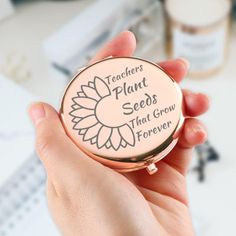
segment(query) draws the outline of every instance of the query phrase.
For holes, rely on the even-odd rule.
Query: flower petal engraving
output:
[[[88,86],[94,88],[94,83],[91,81],[89,81]]]
[[[121,146],[124,148],[128,147],[127,146],[126,140],[125,142],[122,138]]]
[[[84,141],[87,141],[95,137],[95,135],[96,137],[99,131],[102,126],[100,123],[97,123],[97,124],[93,126],[88,129],[87,130],[83,138]]]
[[[88,129],[81,129],[81,131],[80,129],[78,133],[81,135],[84,135],[87,130]]]
[[[97,142],[97,146],[99,149],[103,147],[109,139],[111,135],[112,131],[112,129],[104,126],[102,126],[100,130],[99,130]]]
[[[101,97],[100,97],[95,89],[85,85],[81,86],[82,90],[86,96],[93,99],[98,101],[98,99],[99,101]]]
[[[90,140],[91,144],[96,144],[97,140],[97,137],[94,137],[94,138]]]
[[[77,93],[78,97],[86,97],[86,96],[83,92],[79,92]]]
[[[105,146],[106,146],[107,150],[108,149],[111,147],[111,143],[108,141]]]
[[[87,109],[83,108],[79,109],[77,109],[70,112],[69,114],[74,117],[83,118],[94,114],[94,111],[92,110]]]
[[[110,90],[106,83],[98,77],[95,77],[94,82],[96,90],[100,97],[104,97],[110,95]]]
[[[74,103],[71,107],[74,111],[75,110],[81,108],[78,104]]]
[[[132,129],[128,124],[124,124],[119,127],[109,127],[99,121],[97,116],[95,114],[95,110],[97,105],[100,100],[112,94],[107,84],[99,77],[95,76],[93,80],[89,81],[87,85],[82,85],[79,91],[76,92],[76,96],[72,98],[73,103],[71,106],[72,109],[69,114],[71,115],[72,122],[74,123],[73,129],[77,131],[78,135],[82,136],[83,141],[89,141],[92,145],[96,145],[98,149],[103,148],[112,149],[116,151],[120,148],[124,148],[128,145],[133,146],[135,145],[135,137]]]
[[[112,130],[112,134],[110,140],[112,147],[116,150],[118,150],[121,144],[121,141],[122,139],[117,128],[113,128]]]
[[[77,104],[84,108],[94,110],[95,107],[97,103],[97,101],[93,99],[89,98],[80,97],[77,97],[73,98],[73,101]]]
[[[94,115],[89,115],[91,116],[88,116],[82,119],[77,123],[75,124],[73,128],[76,130],[78,130],[88,128],[95,125],[98,122]]]
[[[80,119],[79,117],[74,117],[72,120],[72,122],[77,123],[81,120]]]
[[[135,137],[133,131],[129,125],[127,124],[124,125],[119,128],[119,132],[121,136],[126,142],[127,143],[132,146],[134,146],[135,142]]]

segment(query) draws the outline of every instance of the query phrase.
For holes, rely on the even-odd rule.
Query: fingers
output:
[[[184,108],[185,116],[188,116],[193,117],[198,116],[206,112],[209,108],[209,99],[205,94],[199,93],[194,93],[188,90],[183,90],[184,102]],[[180,58],[175,60],[171,60],[164,62],[159,63],[160,66],[164,69],[166,73],[170,75],[175,81],[179,83],[186,75],[189,67],[189,65],[188,61],[182,58]]]
[[[91,63],[109,56],[132,56],[135,50],[136,44],[134,34],[128,31],[124,31],[109,43],[102,49],[98,53],[92,60]],[[203,94],[195,94],[185,90],[182,92],[184,93],[185,113],[186,116],[196,116],[200,115],[204,113],[208,110],[209,105],[209,101],[208,97]],[[176,81],[179,82],[186,76],[189,66],[189,62],[183,58],[179,58],[175,60],[169,60],[164,62],[158,63],[165,71],[168,74]]]
[[[198,116],[204,113],[208,110],[209,106],[209,98],[205,95],[201,93],[194,93],[188,90],[183,90],[184,102],[184,111],[186,116],[188,116],[193,117]],[[170,60],[163,62],[159,63],[159,67],[160,65],[168,75],[169,74],[175,81],[179,83],[186,75],[188,71],[189,67],[189,63],[186,59],[182,58],[179,58],[175,60]]]
[[[62,196],[66,197],[70,195],[76,190],[78,194],[78,187],[82,192],[88,182],[93,183],[95,179],[99,180],[99,176],[103,176],[105,173],[105,167],[87,156],[69,139],[64,130],[57,112],[50,105],[42,103],[35,103],[29,109],[29,114],[35,126],[36,134],[36,150],[38,155],[41,159],[47,173],[47,176],[49,192],[52,196]]]
[[[206,141],[207,137],[207,132],[205,127],[199,120],[192,118],[190,118],[185,121],[184,127],[177,146],[183,149],[189,149]]]
[[[136,41],[132,32],[125,31],[121,33],[114,39],[101,49],[98,53],[92,60],[90,63],[97,61],[110,56],[132,56],[135,50],[136,45]],[[208,110],[209,104],[209,99],[203,94],[194,94],[183,90],[184,96],[185,108],[186,116],[196,116],[200,115],[204,113]],[[179,82],[186,76],[189,66],[189,62],[183,58],[179,58],[175,60],[171,60],[159,63],[160,66],[174,79]]]
[[[51,106],[43,103],[37,103],[32,105],[29,109],[29,114],[35,126],[36,132],[36,150],[38,154],[44,165],[48,175],[57,176],[57,178],[65,177],[66,173],[70,171],[73,167],[79,163],[80,167],[87,164],[87,160],[84,156],[74,144],[66,135],[57,113]]]
[[[57,144],[63,143],[67,142],[65,133],[57,113],[52,107],[46,104],[40,103],[34,103],[29,109],[29,114],[35,126],[36,132],[36,149],[41,159],[44,163],[47,168],[49,165],[54,164],[56,158],[60,158],[58,157],[62,155],[55,155],[59,152],[60,144],[57,148]]]
[[[133,33],[129,31],[124,31],[111,41],[106,44],[93,58],[90,62],[89,64],[91,64],[97,61],[105,58],[111,56],[132,56],[136,48],[136,41],[135,37]],[[161,67],[165,70],[167,74],[169,74],[172,78],[176,80],[176,82],[180,82],[186,75],[189,68],[189,63],[186,59],[182,58],[179,58],[175,60],[169,60],[164,62],[160,62],[159,65]]]
[[[209,108],[209,104],[210,102],[208,96],[204,95],[206,94],[198,93],[194,93],[188,90],[183,90],[184,99],[185,115],[188,116],[195,117],[193,116],[198,116],[206,112]]]
[[[185,184],[185,177],[191,160],[193,147],[202,143],[207,139],[207,133],[202,123],[198,120],[194,118],[190,118],[186,120],[186,121],[182,131],[182,134],[177,145],[175,147],[164,159],[157,163],[158,171],[154,175],[150,176],[146,170],[141,170],[124,174],[132,181],[138,185],[166,195],[170,195],[176,199],[177,199],[187,205],[186,191]],[[178,192],[180,188],[183,192]]]
[[[134,34],[129,31],[125,31],[121,33],[115,38],[104,46],[95,56],[90,62],[90,64],[91,64],[97,61],[105,58],[111,56],[132,56],[135,50],[136,46],[136,40]]]
[[[90,62],[90,64],[110,56],[132,56],[136,48],[136,41],[135,37],[133,33],[129,31],[125,31],[121,33],[115,38],[103,47],[95,56]],[[160,66],[174,79],[178,82],[180,82],[186,75],[189,68],[189,62],[183,58],[180,58],[175,60],[171,60],[159,63],[159,67]]]
[[[198,120],[194,118],[188,118],[190,119],[186,119],[183,129],[182,133],[176,146],[167,157],[163,159],[163,161],[169,164],[176,169],[182,174],[184,175],[187,173],[192,154],[192,148],[206,141],[207,137],[207,132],[205,126]]]
[[[179,83],[186,75],[188,71],[189,67],[189,62],[183,58],[179,58],[175,60],[170,60],[163,62],[159,63],[158,65],[163,68],[165,72],[172,77],[175,81]]]

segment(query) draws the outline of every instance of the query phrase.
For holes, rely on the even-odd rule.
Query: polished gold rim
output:
[[[180,130],[184,122],[184,118],[182,110],[180,110],[179,117],[179,121],[176,127],[170,136],[160,145],[154,149],[147,153],[144,153],[138,156],[133,157],[121,158],[110,158],[105,156],[101,156],[93,153],[91,153],[86,150],[74,141],[67,129],[64,118],[64,102],[66,94],[68,90],[73,83],[76,78],[84,71],[95,65],[107,60],[122,59],[128,58],[130,59],[139,60],[151,64],[161,70],[166,74],[166,72],[158,65],[152,62],[136,57],[114,57],[110,58],[106,58],[91,65],[78,72],[72,79],[67,86],[61,101],[60,116],[65,130],[67,134],[76,145],[85,153],[89,156],[108,166],[113,167],[119,171],[128,171],[135,168],[140,169],[146,166],[163,158],[160,154],[168,150],[170,146],[177,142],[177,137]],[[176,88],[180,95],[180,99],[181,99],[180,103],[183,104],[183,96],[181,91],[174,79],[171,76],[167,75],[170,80],[175,83]],[[118,167],[120,164],[120,168]]]

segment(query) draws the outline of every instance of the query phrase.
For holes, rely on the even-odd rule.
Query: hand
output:
[[[151,176],[144,170],[121,174],[99,163],[82,153],[68,137],[65,132],[56,111],[49,105],[42,103],[36,103],[30,107],[29,112],[36,129],[36,148],[39,156],[43,163],[47,173],[47,194],[49,207],[55,221],[64,236],[89,235],[126,235],[131,236],[148,235],[192,236],[194,232],[189,211],[185,177],[192,155],[193,147],[205,141],[207,136],[205,129],[201,123],[195,118],[187,118],[180,138],[178,143],[168,156],[158,163],[158,172]],[[136,45],[134,35],[129,32],[123,32],[100,51],[91,62],[110,56],[132,56]],[[202,114],[208,109],[209,103],[208,99],[205,95],[198,93],[193,93],[187,90],[183,90],[185,108],[187,116],[194,117]],[[188,64],[183,58],[160,63],[160,66],[179,83],[187,73]]]

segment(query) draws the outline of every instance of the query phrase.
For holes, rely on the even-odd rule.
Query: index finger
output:
[[[190,65],[189,66],[189,62],[186,59],[182,58],[177,58],[179,59],[171,60],[170,60],[163,62],[158,63],[159,66],[178,83],[186,76]]]
[[[136,48],[136,41],[135,37],[133,33],[129,31],[124,31],[121,33],[116,37],[105,45],[93,58],[89,63],[90,64],[91,64],[99,60],[101,60],[107,57],[112,56],[132,56]]]

